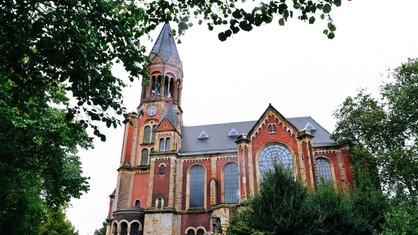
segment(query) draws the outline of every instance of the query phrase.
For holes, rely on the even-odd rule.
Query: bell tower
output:
[[[177,132],[181,135],[182,120],[181,99],[183,76],[183,72],[182,63],[180,59],[170,25],[165,23],[151,51],[150,56],[151,63],[147,66],[150,76],[149,80],[143,80],[142,85],[141,100],[137,111],[140,117],[138,121],[143,121],[138,125],[144,125],[145,128],[148,123],[151,133],[150,141],[145,140],[145,143],[153,143],[157,140],[155,135],[156,129],[160,125],[164,118],[168,117]],[[148,139],[148,128],[143,132]],[[169,148],[173,150],[177,150],[180,148]]]
[[[143,81],[142,86],[141,101],[140,106],[145,103],[152,103],[172,100],[174,105],[179,107],[181,104],[181,96],[183,72],[182,65],[169,24],[165,23],[151,51],[150,56],[151,64],[147,66],[151,78],[147,81]]]
[[[137,109],[137,115],[130,118],[130,123],[125,126],[124,137],[120,165],[118,172],[118,180],[113,207],[113,211],[117,211],[134,206],[145,208],[149,207],[152,203],[153,196],[149,193],[153,189],[145,190],[153,180],[154,167],[153,162],[153,155],[158,155],[172,153],[176,154],[181,147],[182,118],[181,97],[183,74],[182,63],[180,59],[170,25],[165,23],[150,53],[150,59],[151,63],[147,66],[150,77],[142,82],[142,89],[140,103]]]

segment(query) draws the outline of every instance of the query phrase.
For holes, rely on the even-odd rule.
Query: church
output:
[[[330,139],[330,133],[326,130],[310,116],[298,117],[285,117],[269,103],[258,120],[195,126],[184,126],[182,121],[183,111],[181,107],[183,83],[183,68],[174,39],[171,34],[170,24],[165,23],[152,49],[150,56],[151,62],[148,66],[150,77],[149,82],[143,82],[140,101],[136,115],[131,116],[130,123],[125,125],[120,164],[117,169],[117,187],[110,196],[109,210],[107,218],[107,235],[179,235],[228,234],[227,229],[228,222],[238,204],[255,194],[259,188],[262,177],[275,164],[280,164],[291,172],[300,183],[311,190],[315,190],[323,183],[333,184],[335,188],[346,189],[352,187],[353,181],[349,156],[350,150],[348,145],[339,145]]]

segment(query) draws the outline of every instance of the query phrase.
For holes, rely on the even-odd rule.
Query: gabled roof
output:
[[[152,49],[150,55],[150,57],[151,61],[156,55],[159,55],[163,60],[165,63],[172,56],[177,60],[180,65],[182,63],[181,62],[176,46],[174,39],[171,32],[172,31],[170,26],[169,23],[165,23]]]
[[[235,142],[236,136],[228,135],[233,127],[239,134],[248,134],[252,128],[256,125],[257,121],[246,121],[244,122],[238,122],[217,124],[196,126],[189,126],[183,127],[182,147],[179,152],[179,154],[184,156],[211,153],[224,153],[228,152],[235,153],[237,150],[237,146]],[[313,137],[313,146],[334,146],[337,144],[332,140],[330,138],[330,133],[320,125],[311,117],[296,117],[287,119],[298,131],[302,131],[306,126],[308,122],[316,129],[311,131]],[[204,130],[209,137],[203,139],[198,137]]]
[[[178,118],[175,110],[174,109],[173,103],[172,100],[170,100],[168,105],[164,112],[163,113],[160,119],[158,125],[157,123],[157,128],[159,127],[163,120],[167,118],[171,124],[172,124],[174,128],[177,128]]]
[[[255,124],[260,124],[263,122],[264,118],[269,111],[274,112],[276,116],[280,117],[280,119],[289,124],[289,126],[293,129],[297,130],[297,127],[294,126],[293,123],[289,122],[280,112],[271,105],[271,103],[270,103],[266,110],[263,113],[257,121],[257,123]],[[247,134],[251,135],[254,132],[258,125],[255,125],[254,125],[251,130]]]

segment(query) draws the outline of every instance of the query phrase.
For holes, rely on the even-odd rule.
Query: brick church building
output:
[[[149,83],[143,83],[140,103],[137,109],[137,116],[131,118],[132,124],[126,124],[125,129],[120,164],[118,169],[116,190],[110,195],[107,235],[180,234],[194,235],[211,234],[215,231],[227,232],[228,219],[233,215],[233,208],[241,201],[252,196],[258,190],[262,176],[276,162],[290,170],[298,181],[309,189],[315,190],[321,183],[330,183],[339,188],[348,188],[353,182],[350,163],[348,146],[338,145],[330,139],[330,133],[310,116],[286,118],[273,105],[268,105],[258,120],[197,126],[183,126],[182,118],[183,112],[181,107],[183,83],[183,74],[182,65],[169,24],[165,24],[156,41],[151,53],[151,63],[148,67],[151,76]]]

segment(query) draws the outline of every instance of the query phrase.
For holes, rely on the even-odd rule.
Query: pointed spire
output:
[[[150,58],[151,59],[152,59],[157,55],[159,55],[163,60],[165,63],[170,57],[174,56],[177,60],[180,65],[182,63],[181,62],[176,46],[174,39],[171,32],[172,31],[170,26],[169,23],[165,23],[153,47],[151,51]]]

